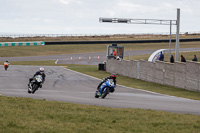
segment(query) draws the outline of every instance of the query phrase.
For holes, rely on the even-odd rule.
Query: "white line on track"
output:
[[[82,73],[72,70],[68,69],[65,67],[63,68],[67,69],[69,71],[83,75],[94,79],[101,80],[101,79],[88,75]],[[62,67],[64,66],[60,66]]]
[[[140,90],[141,91],[150,93],[159,95],[168,96],[170,95],[168,95],[162,94],[150,91],[140,89],[128,87],[121,85],[117,84],[117,86],[123,87],[129,89],[136,90]],[[75,71],[68,69],[64,67],[66,69],[69,71],[73,71],[72,72],[80,74],[94,79],[101,80],[101,79],[88,75]],[[174,96],[169,96],[172,97],[176,97]]]

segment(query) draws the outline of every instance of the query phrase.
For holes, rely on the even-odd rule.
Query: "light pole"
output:
[[[175,56],[177,62],[179,59],[179,38],[180,24],[180,9],[177,9],[177,24],[176,37],[176,49],[175,54],[176,52],[176,58]]]
[[[170,50],[170,54],[171,56],[171,31],[172,25],[177,25],[176,40],[176,61],[178,61],[179,45],[179,37],[180,21],[180,9],[177,9],[177,20],[167,20],[151,19],[139,19],[123,18],[104,18],[100,17],[99,20],[99,22],[117,23],[121,23],[136,24],[149,24],[166,25],[170,25],[170,39],[169,44],[170,44],[169,48]]]
[[[172,26],[172,21],[170,19],[170,36],[169,49],[169,60],[170,62],[171,50],[171,38]]]

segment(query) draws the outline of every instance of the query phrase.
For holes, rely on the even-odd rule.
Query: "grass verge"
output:
[[[14,133],[23,132],[60,132],[64,132],[75,133],[79,132],[86,133],[100,132],[111,133],[123,132],[150,133],[154,132],[159,133],[165,132],[188,133],[198,133],[200,130],[200,116],[193,115],[189,114],[179,114],[160,111],[147,110],[137,109],[123,109],[117,108],[101,107],[90,105],[83,105],[50,101],[40,100],[36,100],[28,98],[24,98],[10,97],[0,96],[0,126],[1,132],[16,132]]]
[[[192,61],[192,60],[194,57],[195,54],[199,60],[197,61],[200,61],[200,51],[194,51],[192,52],[179,52],[179,56],[182,55],[185,57],[186,61]],[[140,60],[141,59],[148,60],[148,59],[150,56],[150,54],[146,54],[144,55],[131,56],[123,58],[125,59],[128,60]],[[169,55],[165,54],[164,53],[164,57],[165,57],[164,59],[166,62]],[[175,59],[175,53],[172,53],[172,54],[174,57]],[[180,58],[179,60],[181,60]]]
[[[110,44],[82,44],[84,45],[76,44],[78,45],[74,44],[72,45],[55,45],[35,46],[21,46],[13,47],[15,46],[4,47],[0,47],[0,57],[7,57],[26,56],[34,56],[38,55],[39,56],[48,55],[52,55],[71,54],[95,52],[106,52],[107,50],[107,45],[112,45]],[[134,43],[132,44],[118,44],[118,46],[124,46],[125,51],[134,50],[139,50],[158,49],[168,49],[169,47],[169,43]],[[198,48],[199,46],[199,42],[183,42],[185,43],[180,43],[181,48]],[[172,43],[172,49],[176,48],[175,47],[175,43]]]

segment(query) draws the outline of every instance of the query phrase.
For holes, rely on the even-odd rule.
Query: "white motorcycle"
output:
[[[33,93],[31,94],[35,93],[36,89],[37,91],[38,89],[41,85],[43,80],[41,75],[36,75],[30,83],[29,82],[28,89],[28,93]]]

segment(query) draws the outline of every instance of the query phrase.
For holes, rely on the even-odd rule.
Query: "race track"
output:
[[[122,108],[136,108],[147,109],[160,110],[169,112],[184,113],[189,113],[193,114],[200,115],[200,101],[170,96],[139,90],[140,89],[129,88],[118,85],[115,92],[110,94],[104,99],[97,98],[99,99],[94,98],[94,93],[98,84],[101,80],[78,73],[67,69],[63,67],[53,66],[45,66],[46,80],[42,88],[41,88],[33,94],[27,94],[27,88],[28,80],[39,68],[39,66],[17,66],[11,65],[8,69],[8,71],[5,71],[2,66],[0,69],[0,94],[8,96],[27,97],[38,99],[44,99],[52,101],[57,101],[77,103],[84,104],[92,105],[113,107]]]

